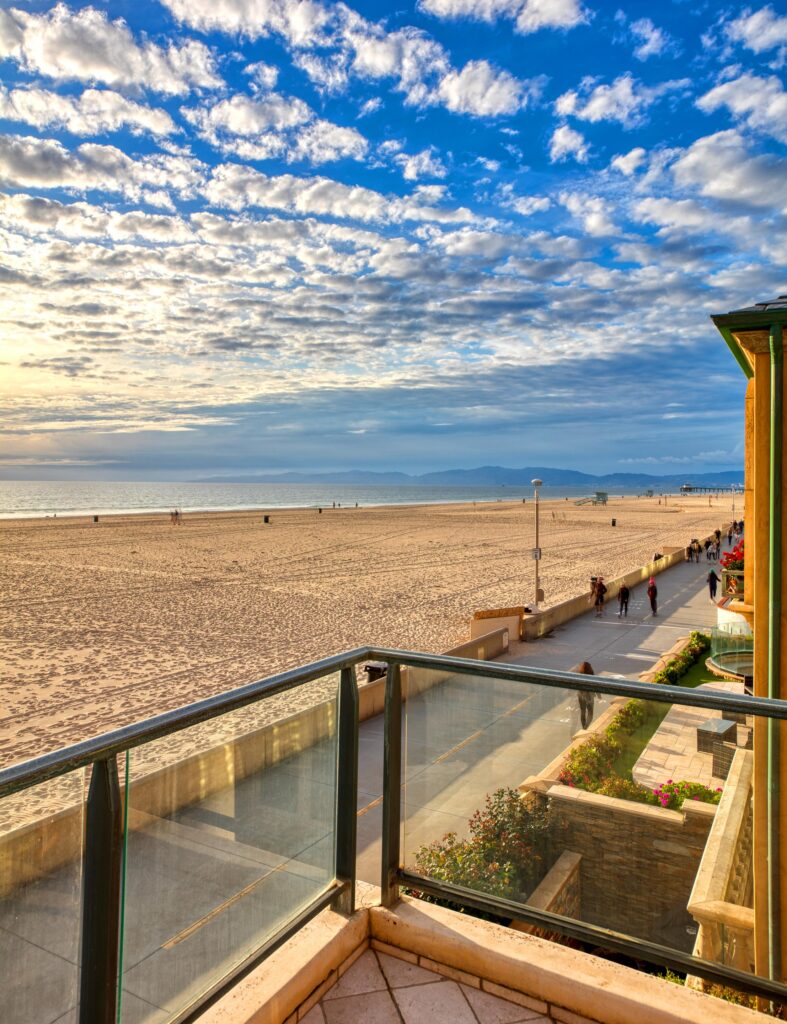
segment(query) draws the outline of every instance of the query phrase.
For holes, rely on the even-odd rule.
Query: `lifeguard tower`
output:
[[[588,504],[606,506],[608,501],[608,492],[600,491],[596,491],[593,496],[585,497],[574,502],[576,506]]]

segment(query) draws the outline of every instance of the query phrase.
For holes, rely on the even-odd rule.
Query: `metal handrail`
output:
[[[627,681],[601,675],[589,676],[554,670],[369,646],[353,649],[237,688],[98,736],[51,753],[0,770],[0,798],[76,769],[212,719],[345,668],[350,668],[365,660],[378,660],[409,667],[434,670],[593,692],[609,696],[623,696],[745,714],[756,714],[767,718],[787,720],[787,701],[665,685]]]
[[[336,875],[330,891],[317,899],[239,969],[245,970],[300,927],[305,920],[329,902],[346,915],[353,911],[355,876],[355,821],[358,763],[358,690],[353,668],[366,659],[387,662],[384,765],[382,901],[387,905],[397,898],[399,884],[414,878],[402,870],[400,851],[401,815],[402,703],[401,666],[582,691],[762,716],[772,720],[787,720],[787,701],[635,682],[619,679],[370,646],[365,646],[329,657],[144,720],[0,771],[0,798],[91,764],[94,769],[87,804],[87,828],[83,891],[102,895],[98,906],[91,898],[83,901],[81,1024],[113,1024],[116,1012],[118,966],[119,877],[122,870],[118,847],[122,831],[120,819],[121,803],[115,760],[118,754],[285,692],[339,671],[339,715],[337,736]],[[598,938],[599,930],[559,915],[549,915],[554,928],[592,940]],[[621,936],[622,948],[666,964],[664,948]],[[238,972],[232,972],[176,1019],[190,1021],[207,999],[224,990]],[[706,976],[740,984],[740,973],[699,963]],[[495,898],[469,895],[466,905],[492,907]],[[436,893],[455,898],[457,889],[428,881]],[[747,988],[773,995],[774,985],[757,988],[760,979],[753,979]],[[535,920],[532,910],[519,908],[521,917]],[[694,973],[703,974],[692,961]],[[88,988],[95,999],[85,998]]]

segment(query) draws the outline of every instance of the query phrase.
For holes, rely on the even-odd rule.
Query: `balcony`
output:
[[[735,750],[720,804],[670,794],[674,807],[624,779],[613,795],[550,778],[548,769],[585,736],[578,723],[577,692],[593,693],[597,721],[625,709],[633,722],[639,707],[700,709],[721,720],[767,718],[780,730],[787,702],[400,651],[362,649],[297,669],[0,772],[0,932],[6,979],[0,992],[0,1018],[6,1024],[111,1024],[167,1024],[196,1020],[299,1020],[321,1001],[367,947],[559,1021],[688,1021],[749,1019],[750,1012],[608,961],[610,956],[784,1002],[787,990],[780,980],[756,975],[744,941],[726,937],[753,913],[746,905],[751,842],[745,746]],[[356,669],[370,659],[387,663],[385,680],[359,687]],[[720,939],[714,906],[721,901],[728,916]],[[522,798],[510,790],[537,776]],[[719,878],[725,879],[723,897],[711,889]]]

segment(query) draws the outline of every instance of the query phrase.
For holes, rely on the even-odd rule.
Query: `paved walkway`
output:
[[[589,661],[597,674],[618,675],[635,680],[680,638],[695,629],[707,630],[716,625],[716,608],[709,598],[705,579],[711,566],[718,570],[718,563],[697,563],[683,562],[656,576],[658,591],[658,616],[652,617],[646,593],[646,582],[631,589],[628,618],[617,618],[617,601],[610,602],[600,620],[590,608],[588,613],[556,629],[550,636],[533,642],[516,644],[503,660],[540,667],[567,670],[583,660]]]

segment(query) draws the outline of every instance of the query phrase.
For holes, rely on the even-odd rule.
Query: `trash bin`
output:
[[[268,515],[264,515],[263,518],[263,520],[265,524],[269,524],[270,520],[270,516]]]
[[[616,518],[612,518],[611,521],[611,525],[612,527],[616,527]]]
[[[97,515],[93,515],[93,521],[94,523],[98,523],[99,521],[99,516]]]
[[[375,661],[371,661],[363,664],[362,669],[366,674],[368,683],[382,678],[386,676],[388,667],[387,662]]]

